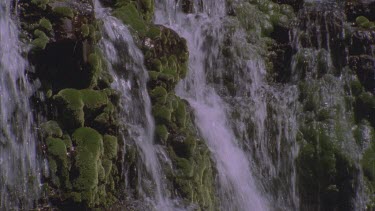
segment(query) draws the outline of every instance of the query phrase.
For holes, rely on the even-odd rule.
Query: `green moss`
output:
[[[152,39],[153,40],[161,37],[161,32],[160,28],[156,26],[151,26],[153,27],[150,27],[146,35],[148,37]]]
[[[76,149],[75,166],[79,173],[79,175],[73,182],[73,187],[77,190],[81,192],[82,200],[90,207],[94,206],[94,197],[97,191],[97,187],[99,180],[99,175],[100,171],[104,171],[99,159],[103,152],[103,142],[102,137],[96,130],[87,127],[83,127],[78,129],[74,132],[72,136],[74,141],[76,145]],[[104,172],[100,175],[103,176]]]
[[[185,128],[186,122],[186,107],[184,102],[182,101],[181,100],[178,104],[178,106],[175,112],[176,117],[176,121],[179,127],[181,128]]]
[[[90,30],[88,25],[87,24],[83,24],[81,27],[81,35],[84,37],[88,37],[90,34]]]
[[[87,127],[82,127],[78,129],[73,133],[72,137],[77,146],[77,148],[79,148],[82,150],[88,150],[93,156],[94,160],[98,160],[99,159],[99,155],[103,152],[103,140],[101,135],[95,130],[91,128]]]
[[[168,139],[169,133],[167,127],[164,125],[156,125],[155,132],[158,138],[161,139],[162,142],[165,143],[166,143],[166,142]]]
[[[70,196],[73,200],[73,201],[78,203],[82,202],[81,193],[77,192],[71,192]]]
[[[67,189],[71,188],[71,185],[69,179],[69,172],[70,164],[67,155],[67,149],[65,144],[63,140],[56,138],[49,137],[46,141],[48,156],[49,160],[51,177],[52,179],[52,183],[58,187],[62,186]]]
[[[295,14],[292,6],[287,4],[284,4],[280,5],[280,10],[281,14],[287,15],[290,18],[294,16]]]
[[[79,90],[71,89],[65,89],[63,90],[62,90],[56,95],[53,98],[57,103],[60,107],[61,112],[63,113],[62,120],[66,126],[70,128],[74,128],[81,127],[84,125],[84,115],[83,108],[84,104],[82,98],[81,93]]]
[[[112,168],[112,161],[111,161],[107,159],[103,159],[102,164],[103,167],[105,172],[105,176],[106,180],[107,180],[111,172]]]
[[[354,80],[350,82],[351,91],[354,96],[356,96],[360,95],[363,91],[363,87],[359,80],[357,79]]]
[[[114,10],[113,15],[118,18],[126,24],[128,25],[142,36],[146,34],[147,29],[146,24],[140,15],[135,5],[131,3],[124,6],[120,7]]]
[[[72,148],[73,146],[72,141],[69,135],[68,134],[64,134],[62,137],[62,139],[65,144],[67,149]]]
[[[263,21],[262,25],[261,23],[262,35],[264,36],[268,36],[274,31],[274,27],[270,21]]]
[[[289,23],[289,18],[285,15],[278,13],[274,13],[276,14],[272,14],[270,19],[272,24],[275,25],[283,26],[284,27],[288,25]]]
[[[109,101],[107,96],[104,92],[93,90],[87,89],[83,89],[85,90],[80,90],[80,91],[85,108],[86,107],[91,110],[101,108],[108,104]]]
[[[105,170],[103,166],[102,167],[102,163],[100,159],[98,163],[98,178],[100,183],[104,182],[105,178]]]
[[[79,90],[73,89],[63,89],[56,95],[54,97],[55,100],[61,100],[66,104],[69,109],[74,110],[78,110],[83,108],[84,104],[82,98],[81,92]]]
[[[362,27],[364,23],[365,24],[369,22],[369,21],[366,17],[362,16],[360,16],[356,18],[356,23],[357,25]]]
[[[45,49],[46,46],[49,41],[49,38],[48,37],[44,32],[37,29],[37,30],[34,31],[34,35],[36,38],[32,41],[32,45],[36,47],[41,49]]]
[[[97,80],[99,77],[102,71],[103,65],[102,67],[103,62],[102,61],[102,57],[99,51],[95,51],[95,52],[90,54],[88,58],[88,62],[91,67],[91,87],[92,87],[96,86],[97,82]]]
[[[189,178],[193,177],[194,172],[193,170],[193,166],[192,162],[184,158],[177,158],[176,161],[176,165],[178,169],[180,172],[180,174],[179,174],[181,178]]]
[[[67,7],[55,7],[54,9],[53,7],[53,12],[62,17],[73,18],[74,16],[73,10],[71,8]]]
[[[48,31],[52,31],[53,28],[51,22],[47,19],[43,18],[39,20],[39,26],[44,29]]]
[[[158,78],[160,74],[160,72],[153,71],[149,71],[148,73],[150,77],[151,81],[156,81]]]
[[[56,121],[48,121],[48,122],[41,124],[41,132],[44,137],[50,137],[48,136],[55,137],[62,137],[63,133],[60,127]]]
[[[67,168],[68,166],[68,162],[66,146],[64,142],[60,139],[56,138],[48,138],[46,142],[47,144],[48,154],[52,156],[59,161],[64,168]]]
[[[155,118],[157,122],[162,123],[169,123],[171,120],[171,115],[172,111],[168,108],[164,106],[153,106],[153,113]]]
[[[375,26],[374,22],[368,22],[364,23],[360,26],[366,29],[371,29],[375,28]]]
[[[104,153],[105,157],[109,160],[115,159],[117,157],[118,149],[118,142],[117,137],[108,135],[105,135],[103,139],[104,149]]]
[[[167,98],[167,94],[168,94],[165,88],[159,86],[155,88],[151,91],[150,96],[153,102],[158,103],[162,105],[166,103]]]

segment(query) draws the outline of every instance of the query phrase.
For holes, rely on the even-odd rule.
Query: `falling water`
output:
[[[33,123],[32,112],[28,100],[32,93],[33,88],[29,83],[25,75],[25,70],[28,64],[24,58],[20,55],[21,47],[18,38],[18,31],[16,23],[12,18],[13,13],[11,7],[12,1],[4,0],[0,2],[0,104],[0,203],[0,210],[15,210],[19,209],[28,210],[33,207],[33,202],[38,196],[38,168],[36,156],[36,141],[33,128]]]
[[[104,37],[101,44],[105,57],[108,61],[108,68],[111,74],[114,78],[113,88],[121,93],[120,108],[120,120],[124,127],[122,131],[123,138],[126,142],[132,140],[137,145],[141,158],[138,166],[138,170],[139,187],[138,191],[140,196],[145,197],[145,201],[150,204],[144,204],[140,203],[144,208],[158,210],[177,210],[173,202],[168,198],[165,177],[161,169],[161,165],[159,161],[159,156],[166,153],[154,143],[154,134],[155,124],[151,112],[151,104],[146,85],[148,78],[147,71],[143,64],[144,60],[143,54],[136,45],[128,28],[119,20],[109,15],[109,11],[101,7],[97,0],[95,6],[96,16],[104,22]],[[145,167],[145,172],[141,169]]]
[[[297,131],[296,114],[297,89],[295,85],[273,86],[267,84],[264,63],[260,56],[246,40],[246,33],[238,27],[233,35],[231,40],[237,54],[229,62],[221,52],[221,48],[226,41],[227,25],[232,21],[226,14],[226,1],[206,1],[200,4],[194,4],[194,14],[185,14],[181,12],[180,6],[173,1],[156,1],[155,22],[172,28],[187,40],[190,56],[188,76],[178,86],[176,90],[177,94],[188,101],[194,109],[196,117],[195,121],[213,156],[219,176],[218,185],[222,210],[261,210],[278,209],[285,210],[298,209],[298,200],[295,179],[296,175],[294,160],[298,153],[298,148],[295,140]],[[235,90],[231,92],[225,82],[230,76]]]

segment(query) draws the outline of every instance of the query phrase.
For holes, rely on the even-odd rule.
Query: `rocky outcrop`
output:
[[[43,175],[44,197],[41,203],[49,201],[52,207],[57,207],[61,209],[69,209],[75,207],[87,208],[102,207],[108,207],[119,199],[118,190],[114,187],[120,185],[119,159],[120,144],[117,138],[116,105],[117,101],[116,92],[110,88],[111,78],[105,70],[100,52],[95,46],[101,35],[98,22],[94,18],[92,1],[34,1],[20,1],[22,28],[25,33],[24,39],[29,39],[32,46],[28,59],[35,68],[34,77],[40,80],[39,95],[34,95],[34,103],[41,116],[40,145],[44,156],[48,164],[48,171]]]

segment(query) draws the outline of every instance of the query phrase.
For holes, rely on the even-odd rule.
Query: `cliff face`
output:
[[[228,71],[219,77],[212,73],[209,80],[215,87],[220,86],[221,96],[236,99],[242,87],[236,82],[243,76],[234,76],[231,71],[238,67],[236,57],[242,46],[236,46],[236,26],[247,34],[245,43],[252,46],[265,63],[267,84],[276,88],[288,85],[298,87],[296,107],[298,125],[294,142],[300,148],[295,159],[297,195],[300,202],[289,202],[294,209],[309,210],[337,210],[372,209],[374,205],[375,181],[374,159],[375,155],[375,3],[350,0],[344,2],[321,4],[294,0],[260,1],[251,0],[240,2],[226,1],[226,14],[232,22],[228,21],[225,41],[220,48],[220,54]],[[96,17],[94,3],[90,0],[19,0],[18,7],[22,31],[21,40],[31,46],[27,56],[32,67],[29,71],[30,80],[40,81],[39,89],[32,98],[32,104],[39,129],[38,151],[48,166],[42,176],[42,196],[36,207],[67,209],[117,208],[142,209],[135,202],[153,190],[140,193],[139,189],[145,181],[141,177],[143,157],[140,149],[121,124],[121,93],[113,88],[113,77],[100,44],[102,37],[103,21]],[[218,174],[212,155],[196,124],[194,110],[187,101],[176,95],[175,90],[177,83],[185,78],[189,69],[189,50],[185,39],[172,29],[152,23],[156,4],[153,0],[103,0],[102,4],[118,19],[129,28],[137,46],[144,54],[144,64],[148,72],[147,90],[151,100],[152,112],[155,122],[154,143],[165,151],[167,160],[162,166],[166,178],[169,197],[200,210],[217,210],[222,203],[216,185]],[[253,165],[260,166],[259,180],[265,191],[275,195],[284,188],[277,179],[290,176],[288,171],[281,171],[269,184],[262,176],[271,177],[262,166],[261,156],[256,158]],[[281,150],[270,142],[269,151],[273,163],[286,159],[276,153],[287,155],[290,142],[281,141]],[[193,1],[183,0],[180,7],[187,14],[201,10]],[[267,104],[268,115],[265,121],[273,128],[275,107]],[[269,140],[276,140],[279,132],[269,128]],[[249,135],[256,126],[251,125],[250,117],[245,126]],[[246,115],[233,112],[233,124]],[[131,67],[123,66],[118,68],[125,76]],[[258,146],[247,145],[256,150]]]

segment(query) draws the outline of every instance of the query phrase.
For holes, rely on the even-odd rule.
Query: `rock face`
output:
[[[44,156],[48,162],[49,172],[43,175],[45,201],[50,201],[55,208],[68,209],[76,206],[81,207],[106,207],[117,201],[119,190],[114,188],[120,181],[118,166],[119,162],[116,117],[116,100],[115,91],[110,89],[111,78],[104,70],[100,53],[95,45],[100,38],[99,26],[94,17],[92,1],[32,1],[20,1],[22,26],[25,32],[27,39],[31,39],[32,48],[29,54],[29,59],[35,68],[35,77],[39,79],[41,83],[39,96],[34,97],[35,105],[47,121],[46,123],[41,122],[42,128],[40,138]]]

